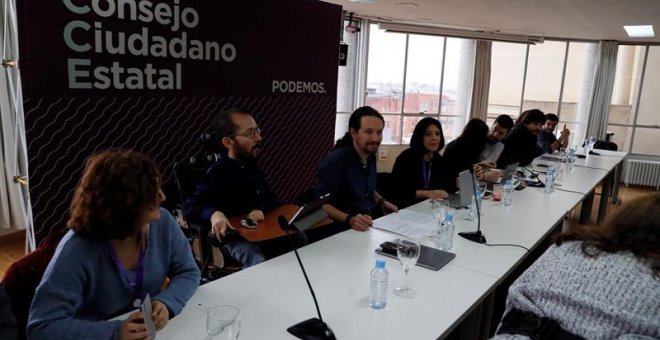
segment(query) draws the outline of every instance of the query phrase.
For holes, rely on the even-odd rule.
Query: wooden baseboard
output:
[[[19,230],[17,231],[8,233],[0,236],[0,244],[14,242],[22,240],[25,240],[25,231],[23,230]]]

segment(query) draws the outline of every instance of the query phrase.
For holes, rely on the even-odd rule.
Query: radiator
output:
[[[625,162],[625,172],[624,181],[625,185],[631,185],[629,184],[655,187],[657,191],[660,186],[660,162],[630,159]]]

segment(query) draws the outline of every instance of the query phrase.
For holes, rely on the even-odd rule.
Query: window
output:
[[[491,73],[489,91],[489,98],[487,118],[487,124],[491,126],[496,117],[502,114],[507,114],[511,116],[515,119],[521,111],[521,102],[525,68],[527,45],[514,43],[492,42]]]
[[[660,116],[657,109],[660,105],[660,57],[660,46],[619,46],[617,57],[617,67],[608,121],[608,131],[614,133],[612,141],[618,144],[619,150],[626,151],[636,154],[660,156],[660,150],[657,146],[657,141],[660,137]]]
[[[415,126],[421,118],[429,116],[438,118],[443,125],[443,131],[448,141],[459,135],[466,121],[470,99],[472,72],[474,65],[474,40],[411,34],[391,33],[380,30],[376,24],[370,24],[369,29],[369,40],[365,104],[373,107],[384,115],[385,127],[383,134],[383,144],[408,144]]]
[[[572,140],[583,139],[588,119],[588,111],[596,54],[596,45],[591,43],[572,43],[548,40],[541,44],[529,46],[515,43],[493,42],[487,123],[491,125],[499,114],[508,114],[515,120],[522,111],[537,108],[546,113],[555,113],[559,115],[561,125],[565,124],[572,132]],[[570,141],[574,145],[578,142]]]
[[[535,108],[547,113],[557,113],[559,108],[560,94],[564,64],[566,54],[567,42],[547,41],[542,44],[530,46],[528,56],[527,73],[525,81],[524,97],[523,102],[522,111]]]

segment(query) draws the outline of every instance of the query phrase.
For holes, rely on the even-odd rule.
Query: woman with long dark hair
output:
[[[455,177],[452,177],[451,171],[439,153],[445,145],[445,140],[440,121],[434,118],[427,117],[418,122],[413,132],[410,143],[410,148],[406,149],[397,157],[392,172],[394,197],[391,197],[399,207],[405,207],[425,199],[443,199],[449,196],[447,192],[455,188]]]
[[[30,312],[28,326],[28,337],[36,339],[144,339],[148,337],[142,312],[134,312],[124,321],[109,319],[136,309],[149,294],[153,312],[151,316],[157,329],[164,327],[171,316],[179,312],[198,287],[200,274],[192,256],[188,242],[172,216],[158,206],[165,198],[160,188],[161,178],[156,164],[148,158],[131,150],[110,150],[91,156],[87,161],[83,175],[74,193],[70,208],[69,231],[60,242],[36,291]]]
[[[475,165],[479,163],[479,158],[486,146],[489,129],[485,122],[479,119],[475,118],[469,121],[464,128],[460,136],[448,144],[443,155],[446,163],[451,167],[454,178],[458,177],[458,174],[463,171],[474,167],[478,168],[474,175],[479,179],[483,179],[483,174],[480,168]]]
[[[505,315],[499,328],[497,338],[508,338],[512,335],[530,331],[529,325],[538,323],[537,332],[548,331],[545,338],[550,339],[560,338],[567,339],[566,332],[584,339],[660,339],[660,213],[660,192],[634,199],[618,209],[602,226],[581,228],[561,234],[553,245],[524,273],[509,288]],[[542,334],[532,334],[531,338],[542,339]]]

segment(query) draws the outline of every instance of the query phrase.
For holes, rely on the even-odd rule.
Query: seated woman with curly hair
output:
[[[570,231],[559,236],[554,245],[511,285],[507,299],[506,312],[499,327],[496,339],[524,338],[543,339],[641,339],[660,338],[660,213],[660,192],[635,199],[618,209],[610,219],[602,226]]]
[[[148,294],[152,300],[152,317],[158,330],[164,327],[169,319],[180,311],[198,287],[200,275],[185,237],[172,216],[165,210],[158,207],[165,197],[160,188],[161,178],[156,164],[148,158],[131,150],[109,150],[92,156],[87,160],[83,175],[75,191],[70,208],[69,231],[59,244],[36,291],[29,315],[28,336],[35,339],[144,339],[148,336],[141,311],[133,313],[124,321],[107,321],[112,317],[129,312]],[[168,278],[169,282],[165,289],[160,289]]]

